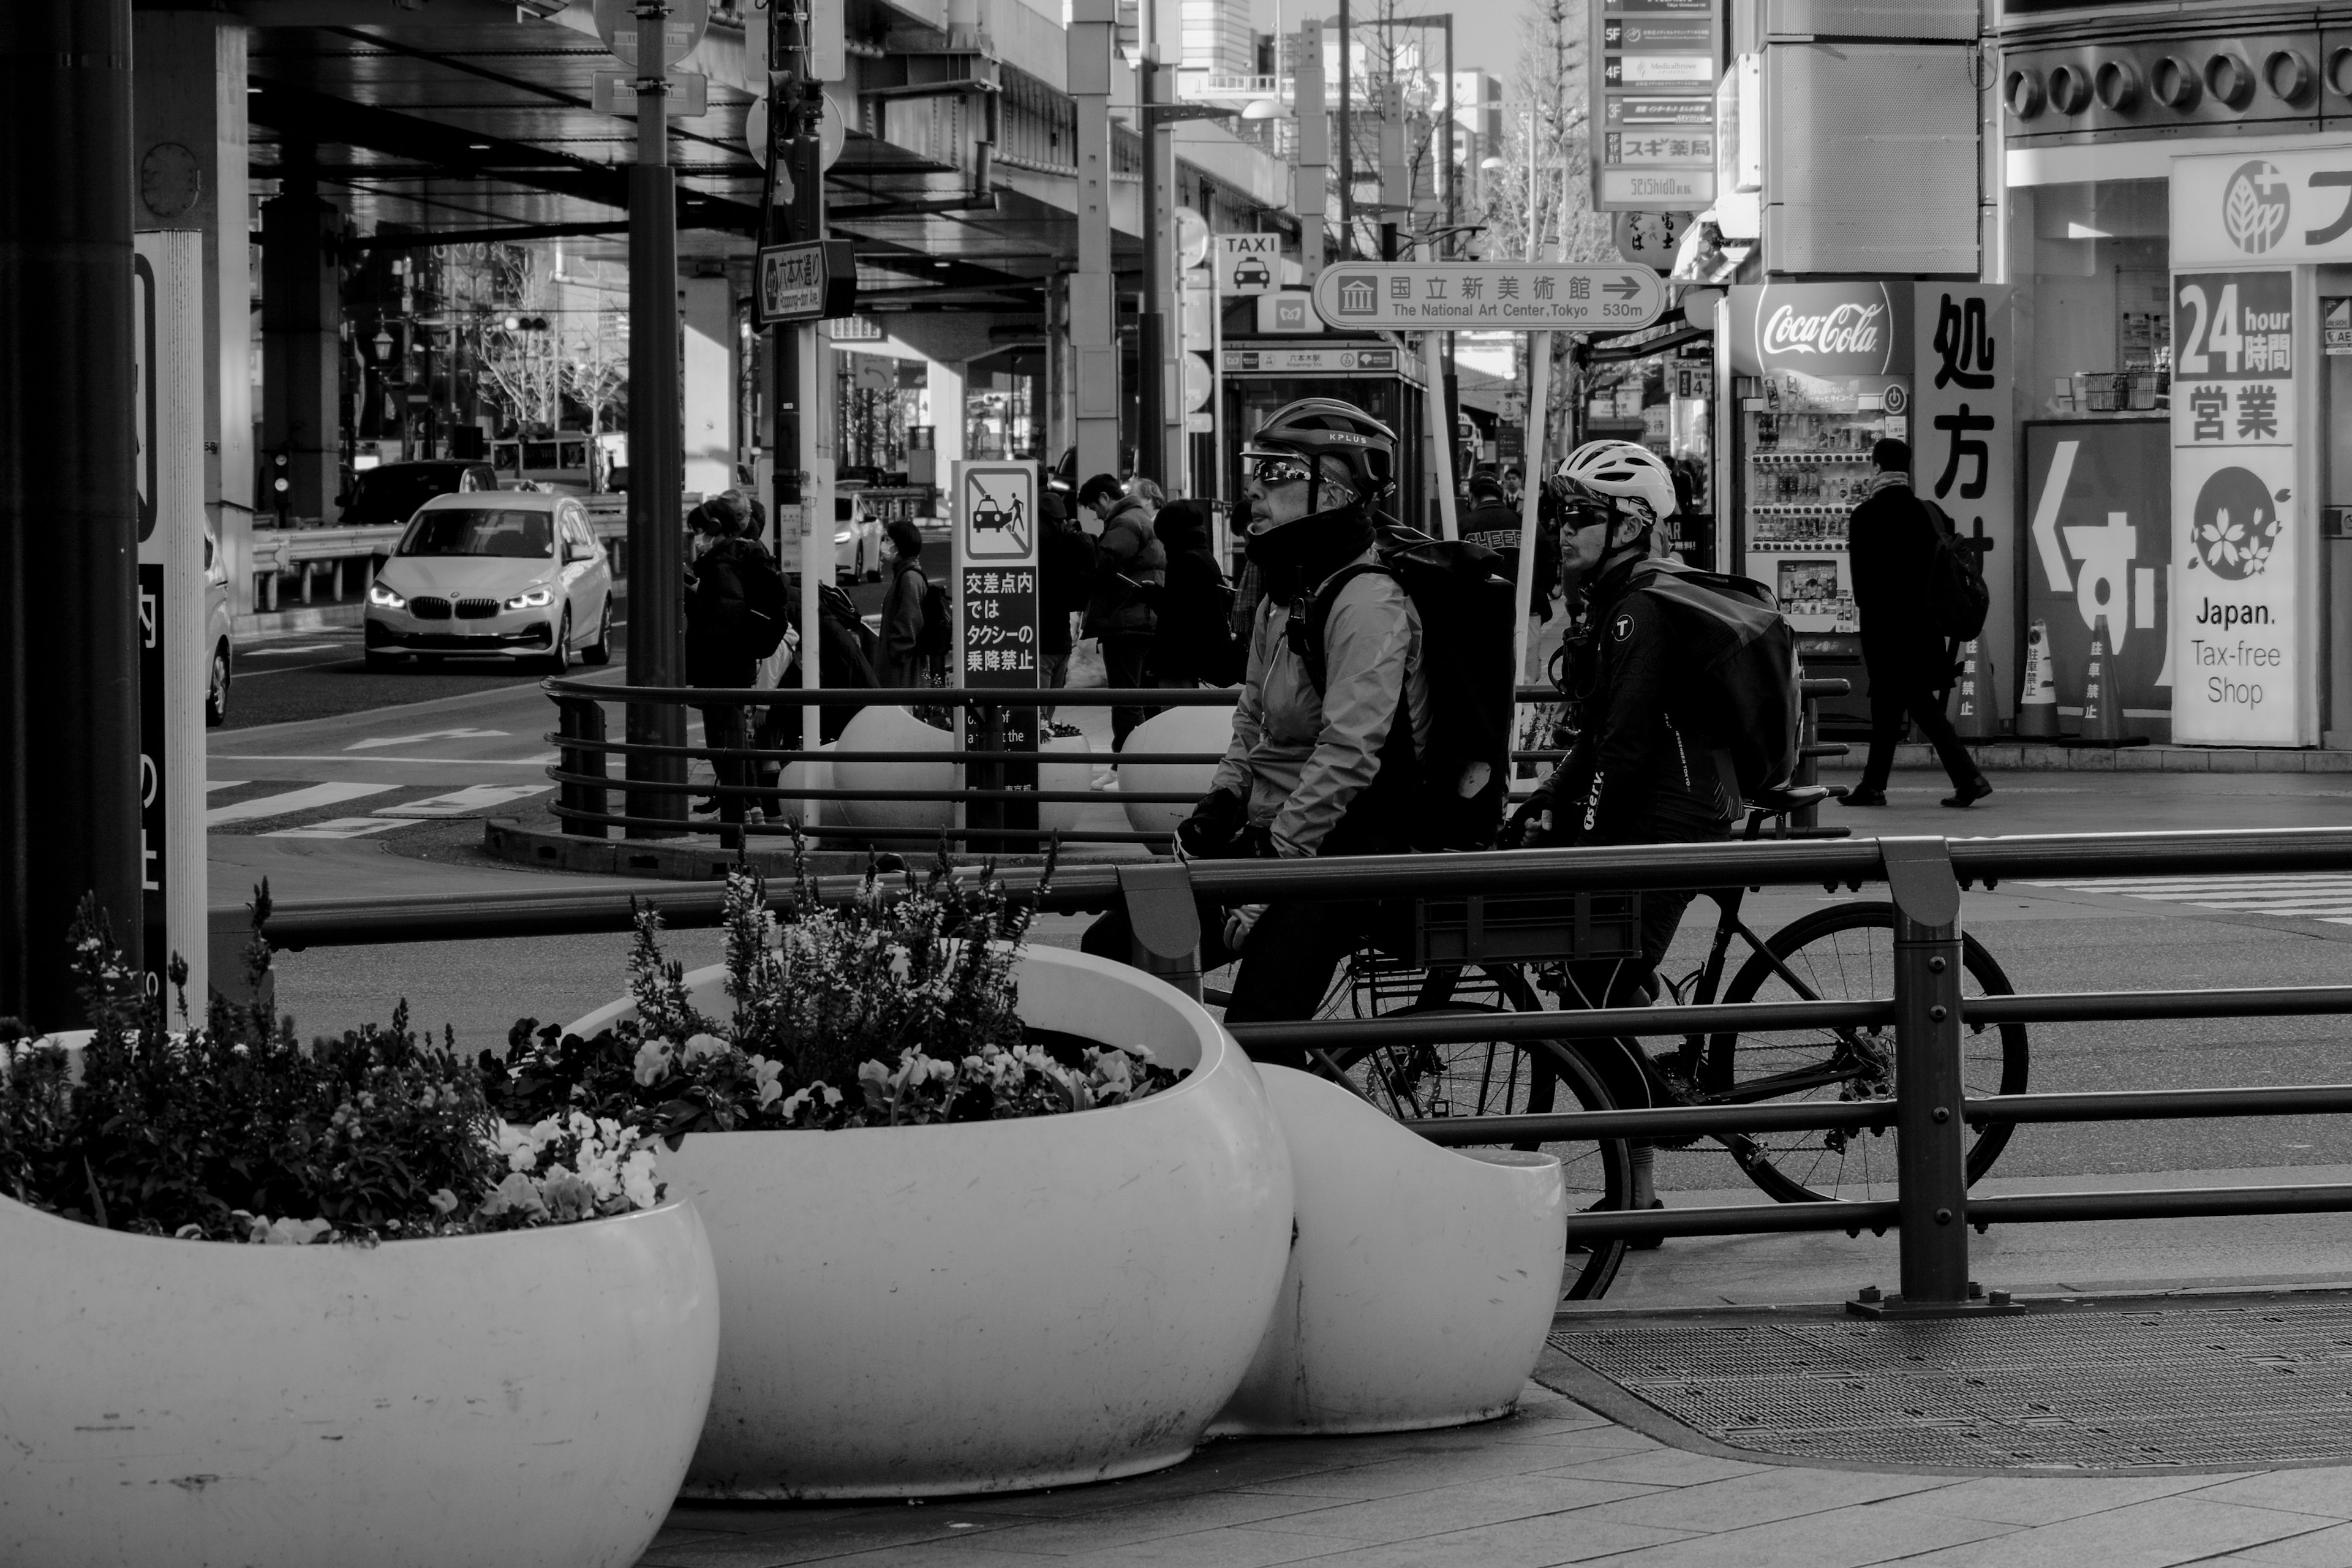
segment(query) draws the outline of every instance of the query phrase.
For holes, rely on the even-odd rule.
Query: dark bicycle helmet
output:
[[[1333,458],[1344,465],[1359,499],[1368,503],[1383,499],[1395,489],[1397,438],[1393,429],[1351,405],[1332,397],[1300,398],[1275,411],[1244,446],[1243,457],[1290,455],[1313,460],[1318,486],[1324,466],[1319,459]]]

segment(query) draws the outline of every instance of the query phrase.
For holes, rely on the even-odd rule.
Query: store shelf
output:
[[[1780,450],[1750,453],[1748,460],[1759,466],[1789,466],[1831,462],[1863,464],[1872,461],[1868,453],[1837,449],[1813,451]]]
[[[1758,540],[1751,538],[1748,548],[1752,554],[1802,554],[1843,553],[1848,548],[1846,541],[1783,541]]]

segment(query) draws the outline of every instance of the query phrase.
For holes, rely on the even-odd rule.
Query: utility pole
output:
[[[1338,0],[1339,47],[1336,59],[1339,77],[1338,125],[1339,143],[1340,205],[1340,233],[1339,259],[1346,260],[1355,254],[1354,215],[1354,167],[1352,129],[1352,32],[1349,0]]]
[[[1116,331],[1116,300],[1109,209],[1111,168],[1108,104],[1116,37],[1118,0],[1072,0],[1071,23],[1066,35],[1066,84],[1074,100],[1076,181],[1076,269],[1068,279],[1068,330],[1073,367],[1077,481],[1117,469],[1119,448],[1119,367]]]
[[[141,966],[142,866],[133,387],[131,19],[130,0],[50,0],[0,9],[0,53],[7,56],[9,92],[0,112],[0,1011],[45,1032],[84,1022],[68,964],[67,933],[80,899],[94,895],[134,972]]]
[[[1324,267],[1330,131],[1326,115],[1326,81],[1323,65],[1323,23],[1319,17],[1308,17],[1301,26],[1301,54],[1295,71],[1294,107],[1297,128],[1295,205],[1301,222],[1301,266],[1303,281],[1311,289]]]
[[[1173,289],[1172,243],[1174,173],[1173,145],[1161,108],[1167,73],[1160,62],[1157,39],[1147,36],[1139,67],[1139,121],[1144,145],[1143,190],[1144,224],[1143,274],[1139,321],[1139,365],[1138,474],[1168,488],[1172,477],[1167,426],[1170,410],[1181,400],[1171,388],[1170,321]]]
[[[627,546],[631,593],[627,678],[632,686],[677,688],[684,685],[681,491],[683,478],[677,289],[676,184],[667,156],[666,20],[670,7],[662,0],[646,0],[635,7],[637,159],[629,170],[630,353],[631,398]],[[664,837],[685,831],[687,761],[679,754],[646,755],[632,751],[626,759],[628,816],[658,820],[663,827],[629,826],[630,837]],[[626,709],[626,737],[633,745],[685,746],[685,712],[678,704],[643,703]]]

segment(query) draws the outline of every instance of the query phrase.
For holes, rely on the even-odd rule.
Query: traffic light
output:
[[[509,315],[504,319],[507,331],[543,331],[549,329],[548,318],[542,315]]]
[[[291,489],[293,466],[291,443],[288,443],[269,452],[266,458],[264,478],[264,501],[283,517],[289,512],[292,504]]]

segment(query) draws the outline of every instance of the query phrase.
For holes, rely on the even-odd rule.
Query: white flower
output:
[[[681,1050],[681,1060],[689,1062],[721,1054],[726,1050],[725,1043],[709,1033],[698,1033],[688,1037]]]
[[[635,1079],[641,1086],[648,1086],[667,1070],[671,1049],[668,1042],[657,1038],[646,1041],[640,1048],[634,1062]]]
[[[640,1150],[631,1153],[622,1164],[619,1174],[622,1191],[632,1206],[641,1209],[653,1207],[659,1200],[659,1189],[655,1173],[655,1160],[649,1152]]]

